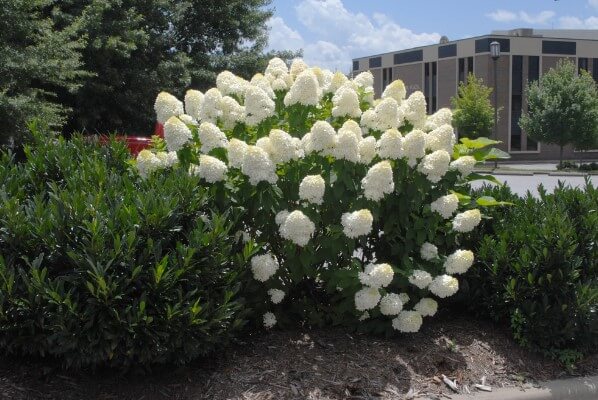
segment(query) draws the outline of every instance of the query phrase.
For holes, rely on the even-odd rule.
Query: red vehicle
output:
[[[142,136],[128,136],[124,135],[122,136],[116,136],[116,140],[123,141],[125,142],[130,152],[133,156],[137,156],[138,153],[151,145],[151,138]],[[163,138],[164,133],[163,130],[163,125],[157,122],[153,134]],[[109,136],[101,135],[99,138],[99,143],[106,144],[109,140]]]

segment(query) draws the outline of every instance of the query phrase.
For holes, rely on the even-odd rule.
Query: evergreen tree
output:
[[[466,83],[462,82],[459,84],[458,93],[456,97],[451,98],[451,103],[454,110],[453,119],[453,124],[461,137],[467,137],[473,139],[480,137],[491,137],[494,124],[494,108],[490,101],[490,97],[492,89],[483,84],[483,80],[470,73],[467,78]]]
[[[50,0],[0,0],[0,145],[6,145],[12,142],[19,143],[26,134],[28,122],[35,119],[53,129],[61,128],[70,110],[57,99],[57,93],[73,93],[77,91],[86,75],[82,68],[80,49],[85,45],[85,37],[77,37],[77,33],[70,27],[58,30],[52,19],[44,15],[44,10],[54,2]]]
[[[590,75],[584,71],[578,75],[577,67],[573,62],[561,60],[556,67],[542,76],[538,82],[532,82],[526,89],[528,104],[528,109],[520,119],[520,125],[532,139],[546,143],[559,145],[560,149],[560,164],[562,164],[564,146],[570,144],[579,149],[587,149],[596,145],[598,132],[598,92],[595,83]]]

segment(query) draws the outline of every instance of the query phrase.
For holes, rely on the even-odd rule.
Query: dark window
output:
[[[555,41],[551,41],[544,40],[542,43],[542,54],[555,54],[572,55],[576,55],[576,42]]]
[[[354,60],[353,63],[353,68],[354,72],[355,70],[359,70],[359,62],[358,60]]]
[[[438,58],[455,57],[457,54],[457,44],[449,44],[451,45],[442,46],[438,47]]]
[[[539,78],[539,56],[529,56],[528,59],[528,82],[533,82],[538,80]]]
[[[431,96],[432,100],[431,111],[429,112],[435,112],[437,109],[437,62],[433,62],[432,65],[432,81],[431,85],[432,91]]]
[[[415,50],[410,52],[400,53],[394,54],[394,64],[401,64],[414,62],[423,61],[423,50]]]
[[[424,66],[424,94],[426,102],[426,110],[429,114],[430,98],[430,63],[425,63]]]
[[[473,74],[474,72],[474,61],[473,57],[468,57],[467,61],[468,65],[468,72],[466,73],[471,74],[469,73]]]
[[[512,61],[512,65],[511,112],[511,151],[521,151],[522,147],[522,133],[519,122],[522,112],[522,96],[523,76],[522,72],[523,68],[523,56],[513,56]]]
[[[382,89],[383,91],[386,87],[386,86],[392,82],[392,68],[383,68],[383,72]]]
[[[593,61],[592,75],[595,81],[598,82],[598,58],[594,58]]]
[[[369,59],[369,68],[376,68],[381,67],[381,57],[375,57]]]
[[[461,82],[465,82],[465,59],[463,58],[459,58],[458,63],[458,79],[459,83]]]
[[[523,56],[513,56],[512,63],[512,95],[521,95],[522,93],[523,80],[522,76],[523,62]]]
[[[588,71],[588,58],[579,58],[578,61],[578,72],[581,73],[581,69],[582,70]]]
[[[500,43],[500,52],[510,52],[510,39],[496,38],[485,38],[483,39],[479,39],[475,41],[475,52],[477,53],[490,52],[490,42],[496,41]]]

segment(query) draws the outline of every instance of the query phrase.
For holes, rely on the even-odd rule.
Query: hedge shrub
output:
[[[487,314],[496,319],[509,321],[515,338],[520,344],[569,361],[583,353],[598,349],[598,191],[588,179],[584,188],[573,188],[560,184],[551,195],[539,186],[539,198],[528,194],[521,198],[511,193],[508,188],[484,188],[480,194],[492,195],[499,199],[512,202],[514,206],[491,210],[489,214],[491,218],[482,224],[483,236],[477,244],[473,243],[477,256],[477,268],[472,268],[468,277],[468,302],[478,312]]]
[[[143,181],[129,171],[129,153],[119,142],[100,147],[77,136],[68,142],[61,138],[49,141],[39,134],[31,146],[26,147],[26,161],[17,164],[9,153],[2,153],[0,168],[0,348],[10,352],[54,356],[73,367],[111,365],[124,368],[165,362],[184,363],[227,342],[244,324],[244,313],[238,292],[246,261],[253,251],[251,242],[245,245],[236,239],[231,229],[238,217],[238,211],[211,212],[209,196],[197,178],[177,169]]]

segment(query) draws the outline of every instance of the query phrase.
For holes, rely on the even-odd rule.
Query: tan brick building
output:
[[[470,71],[482,79],[489,86],[494,88],[494,80],[497,79],[499,114],[498,139],[503,142],[500,147],[511,154],[512,160],[558,160],[559,152],[558,146],[536,143],[519,128],[518,121],[526,105],[524,88],[529,81],[535,80],[557,64],[558,59],[565,58],[573,60],[579,68],[587,70],[598,83],[598,30],[546,30],[516,29],[509,31],[495,31],[487,35],[366,57],[353,59],[353,75],[369,69],[374,76],[374,89],[378,97],[391,81],[398,78],[403,79],[409,94],[418,90],[423,92],[427,100],[430,114],[442,107],[450,107],[450,99],[457,94],[458,83],[464,80]],[[567,148],[564,155],[566,159],[598,159],[598,151],[580,153],[571,148]],[[497,61],[497,76],[495,79],[493,61],[490,55],[490,44],[493,40],[501,43],[501,55]]]

